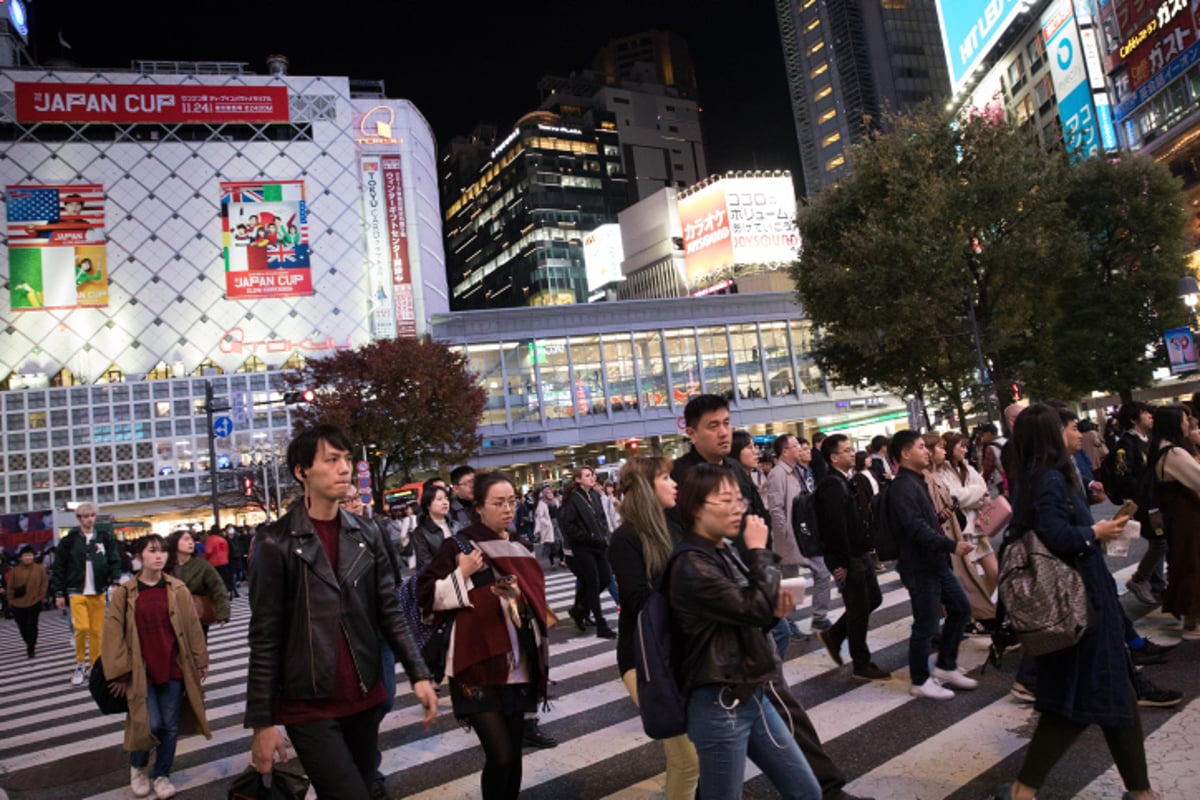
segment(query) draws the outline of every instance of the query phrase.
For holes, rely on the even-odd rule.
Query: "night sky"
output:
[[[484,120],[504,130],[538,103],[537,79],[546,74],[564,75],[589,68],[597,49],[611,39],[651,29],[676,31],[686,37],[697,72],[705,146],[711,173],[732,169],[800,169],[774,4],[768,0],[644,0],[477,2],[349,0],[321,3],[271,2],[205,3],[170,0],[120,0],[110,3],[69,0],[28,0],[35,59],[43,64],[62,57],[88,68],[128,68],[131,60],[201,60],[247,62],[251,72],[265,73],[265,57],[273,52],[287,55],[294,75],[343,75],[363,79],[385,79],[388,96],[411,99],[429,120],[440,146]],[[58,30],[71,49],[58,45]]]

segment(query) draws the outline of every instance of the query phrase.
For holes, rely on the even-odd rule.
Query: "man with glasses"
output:
[[[462,529],[470,526],[474,521],[470,510],[474,503],[474,493],[475,471],[470,465],[461,465],[453,470],[450,475],[452,491],[448,516],[453,523],[457,523],[457,529]]]
[[[80,526],[71,529],[58,545],[57,556],[51,572],[51,595],[55,597],[56,607],[61,610],[69,603],[74,634],[76,667],[71,679],[72,685],[80,685],[88,679],[92,667],[101,654],[101,639],[106,609],[107,588],[119,579],[121,571],[120,547],[109,525],[97,530],[98,506],[91,501],[78,504],[75,512]]]
[[[818,484],[815,495],[815,510],[824,550],[824,561],[837,581],[846,609],[833,626],[816,634],[839,667],[843,662],[840,652],[842,642],[848,640],[854,679],[862,681],[889,681],[892,675],[873,664],[866,639],[871,612],[882,604],[882,599],[873,562],[870,557],[871,543],[866,517],[848,477],[855,464],[855,450],[850,440],[842,433],[827,436],[822,444],[823,454],[829,468],[824,479]]]

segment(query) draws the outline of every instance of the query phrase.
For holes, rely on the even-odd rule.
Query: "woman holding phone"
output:
[[[535,711],[546,696],[548,677],[547,607],[543,572],[537,559],[525,546],[509,540],[508,528],[512,524],[518,502],[512,480],[499,471],[476,475],[473,502],[479,520],[443,543],[417,581],[418,595],[424,614],[454,613],[446,664],[455,716],[478,736],[486,756],[481,776],[481,796],[486,800],[515,800],[520,792],[524,713]]]
[[[670,606],[683,641],[683,658],[680,666],[681,688],[688,696],[687,733],[696,748],[700,766],[699,792],[705,800],[735,800],[742,796],[746,756],[761,768],[784,798],[791,800],[816,800],[822,796],[820,786],[786,723],[775,709],[767,693],[778,693],[771,680],[780,666],[770,631],[795,605],[791,593],[780,589],[779,557],[767,548],[768,528],[760,517],[745,514],[747,506],[733,472],[722,466],[701,463],[688,472],[680,489],[676,508],[685,531],[683,542],[689,549],[678,556],[667,578]],[[748,565],[727,542],[740,533],[749,554]]]

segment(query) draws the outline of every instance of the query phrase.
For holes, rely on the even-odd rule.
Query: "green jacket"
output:
[[[230,598],[222,579],[214,567],[202,557],[194,556],[181,566],[176,566],[174,576],[184,583],[193,596],[207,596],[212,600],[216,622],[228,622],[230,618]]]
[[[120,544],[109,526],[97,525],[91,544],[87,544],[79,528],[73,528],[58,543],[55,560],[51,572],[51,596],[68,598],[72,594],[79,594],[83,592],[85,577],[85,559],[90,559],[93,567],[94,587],[98,593],[104,593],[110,585],[117,583],[121,575]]]

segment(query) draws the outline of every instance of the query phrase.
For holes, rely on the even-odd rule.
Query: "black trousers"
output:
[[[607,625],[602,613],[600,593],[608,586],[611,579],[611,571],[607,560],[606,549],[575,547],[572,568],[581,583],[575,602],[576,606],[586,612],[590,611],[599,629],[604,629]]]
[[[26,608],[12,607],[12,613],[16,621],[20,634],[28,649],[32,650],[37,645],[40,604]]]
[[[215,568],[222,580],[231,598],[237,595],[236,587],[233,578],[233,571],[230,564],[226,564]]]
[[[382,717],[381,706],[375,706],[351,716],[285,726],[289,738],[320,800],[369,800],[369,787],[374,779],[379,723]]]
[[[831,628],[828,634],[837,645],[846,640],[855,669],[867,668],[872,658],[866,642],[870,613],[881,605],[882,597],[873,565],[868,555],[850,558],[846,578],[839,587],[846,610]]]

